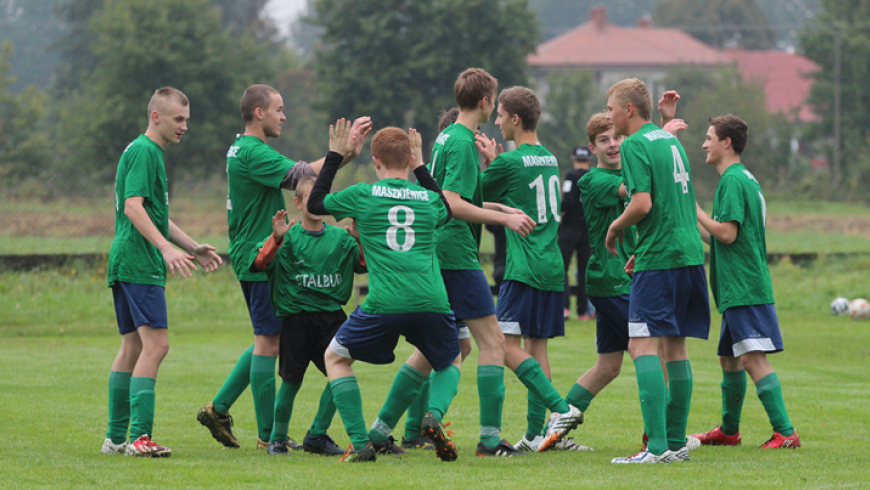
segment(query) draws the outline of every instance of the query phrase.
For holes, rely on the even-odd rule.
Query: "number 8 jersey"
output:
[[[374,184],[360,183],[324,197],[324,207],[337,220],[351,218],[355,220],[369,273],[369,294],[361,307],[367,314],[392,314],[425,312],[451,313],[436,253],[439,230],[448,220],[447,209],[438,194],[403,179],[384,179]]]
[[[629,197],[635,193],[649,193],[653,204],[650,212],[637,225],[637,234],[635,271],[675,269],[688,266],[703,265],[705,260],[703,245],[697,223],[697,209],[689,162],[681,143],[674,136],[651,123],[647,123],[635,133],[624,140],[620,148],[626,189]]]
[[[507,254],[504,280],[518,281],[543,291],[560,292],[564,290],[563,260],[558,245],[558,231],[561,213],[561,182],[557,160],[546,148],[540,145],[521,144],[516,150],[500,154],[482,175],[483,199],[487,202],[499,202],[507,206],[519,209],[536,221],[537,227],[525,238],[507,229]]]

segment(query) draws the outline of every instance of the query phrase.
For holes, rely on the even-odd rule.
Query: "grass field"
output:
[[[105,286],[104,270],[71,268],[35,273],[0,273],[0,418],[0,483],[5,488],[67,487],[236,488],[240,487],[389,488],[473,487],[478,488],[637,488],[653,484],[662,488],[721,487],[850,488],[870,485],[866,464],[870,455],[870,384],[870,322],[856,322],[827,313],[828,303],[837,295],[870,297],[870,260],[828,260],[802,268],[785,261],[772,269],[786,351],[772,358],[783,384],[790,415],[802,438],[802,449],[765,452],[757,449],[772,433],[751,383],[743,415],[744,446],[736,448],[700,448],[688,464],[651,466],[611,465],[610,458],[634,454],[640,445],[642,425],[632,362],[626,360],[622,375],[595,400],[587,412],[586,422],[573,434],[579,442],[594,448],[594,452],[563,454],[548,453],[520,459],[486,459],[473,456],[479,428],[475,381],[476,351],[466,363],[458,395],[447,417],[455,431],[461,458],[454,464],[441,463],[428,451],[401,457],[382,457],[370,465],[337,465],[336,460],[295,452],[291,458],[271,457],[255,450],[256,432],[251,398],[247,391],[232,410],[243,449],[223,450],[195,420],[196,410],[210,400],[239,355],[251,342],[250,328],[241,294],[230,270],[168,282],[171,350],[159,374],[155,440],[172,448],[175,455],[164,461],[101,455],[99,449],[105,434],[108,371],[119,344],[110,292]],[[714,316],[710,342],[690,341],[695,390],[688,430],[701,433],[717,425],[720,416],[719,367],[715,356],[719,316]],[[594,361],[594,323],[571,321],[566,325],[566,337],[550,343],[554,383],[563,394]],[[399,364],[387,366],[357,365],[368,424],[373,421]],[[508,373],[502,435],[515,443],[525,430],[526,392],[514,375]],[[289,434],[300,440],[314,413],[324,377],[311,370],[297,399]],[[330,432],[341,446],[349,443],[338,416]],[[400,360],[411,351],[405,343],[396,352]]]

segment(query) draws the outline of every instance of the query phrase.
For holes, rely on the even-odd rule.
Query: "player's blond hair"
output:
[[[598,135],[608,130],[612,127],[612,123],[606,116],[605,111],[594,115],[590,118],[586,126],[586,134],[589,140],[590,144],[595,145],[595,140]]]
[[[469,68],[460,74],[454,85],[455,99],[457,104],[460,109],[475,109],[484,97],[494,97],[496,93],[498,83],[496,79],[485,70],[480,68]]]
[[[644,120],[651,120],[652,114],[652,96],[646,85],[642,80],[635,78],[624,79],[611,86],[607,93],[607,98],[613,98],[618,104],[625,105],[631,104],[640,118]]]
[[[254,119],[255,109],[259,108],[265,111],[268,110],[271,104],[271,98],[273,94],[280,94],[277,90],[270,86],[262,84],[256,84],[247,88],[242,97],[240,103],[240,111],[243,118],[246,123],[251,123]]]
[[[159,88],[155,91],[150,100],[148,106],[148,114],[150,120],[151,114],[155,111],[159,113],[166,110],[166,107],[169,102],[174,102],[179,104],[183,107],[187,107],[189,104],[189,100],[185,94],[179,90],[172,87],[167,86]]]
[[[371,148],[372,155],[380,161],[386,168],[395,169],[401,169],[408,168],[410,164],[411,150],[409,135],[403,129],[396,127],[387,127],[378,131],[372,139]]]
[[[538,98],[533,91],[527,88],[518,86],[513,86],[502,91],[498,99],[500,106],[509,116],[518,115],[522,122],[522,127],[524,131],[535,131],[541,112],[541,106]]]

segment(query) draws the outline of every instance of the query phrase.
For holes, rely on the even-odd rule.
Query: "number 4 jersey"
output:
[[[557,240],[560,217],[561,184],[557,159],[542,145],[523,144],[513,151],[500,154],[483,174],[482,182],[484,202],[499,202],[507,206],[519,209],[536,221],[537,227],[525,238],[507,229],[507,251],[505,279],[521,282],[539,290],[558,292],[564,291],[563,261]]]
[[[620,150],[622,158],[626,189],[630,197],[636,193],[649,193],[652,201],[652,207],[648,215],[637,224],[637,234],[635,271],[673,269],[704,264],[704,250],[697,223],[697,210],[689,163],[682,145],[674,136],[651,123],[647,123],[622,143]]]
[[[436,253],[439,229],[448,221],[448,211],[438,194],[402,179],[384,179],[374,184],[360,183],[324,197],[324,208],[338,220],[349,218],[355,219],[369,272],[369,293],[362,308],[367,314],[392,314],[425,312],[451,313]]]

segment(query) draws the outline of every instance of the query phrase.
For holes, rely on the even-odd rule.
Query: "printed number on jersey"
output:
[[[673,145],[671,147],[674,160],[674,173],[675,183],[682,183],[682,191],[685,195],[689,193],[689,187],[690,177],[685,168],[684,164],[677,146]]]
[[[536,194],[537,210],[537,223],[542,224],[547,222],[547,210],[546,195],[543,175],[540,175],[530,183],[529,187],[535,190]],[[558,212],[559,180],[559,176],[551,176],[547,186],[549,193],[549,201],[551,214],[556,222],[560,222],[560,213]]]
[[[386,241],[390,249],[400,252],[405,252],[410,250],[413,246],[415,242],[415,233],[411,226],[414,222],[415,218],[415,212],[410,208],[403,205],[399,205],[391,208],[388,213],[388,220],[391,225],[386,232]],[[404,241],[399,243],[398,230],[404,231]],[[399,211],[404,211],[404,222],[399,222]]]

